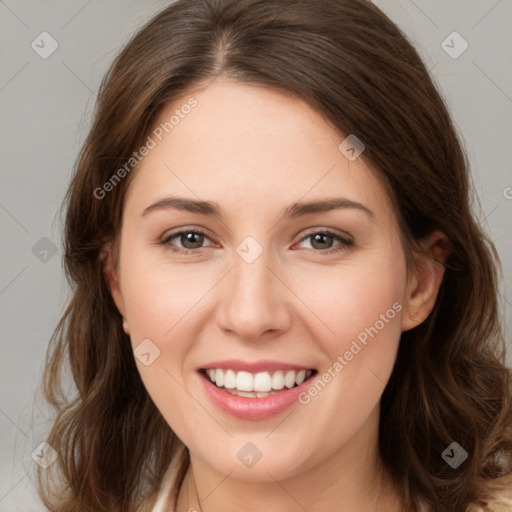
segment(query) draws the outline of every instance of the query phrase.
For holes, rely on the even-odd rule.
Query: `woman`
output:
[[[65,238],[66,269],[74,286],[74,297],[55,331],[44,378],[46,396],[59,412],[47,441],[61,456],[53,466],[39,472],[40,494],[51,511],[231,511],[452,511],[512,510],[512,417],[510,371],[505,365],[497,302],[497,254],[471,213],[468,165],[447,110],[419,56],[396,26],[367,0],[190,0],[173,3],[143,28],[121,52],[102,84],[93,126],[81,152],[68,193]],[[68,358],[78,391],[77,399],[65,398],[60,387],[62,365]],[[53,487],[47,478],[58,470]]]

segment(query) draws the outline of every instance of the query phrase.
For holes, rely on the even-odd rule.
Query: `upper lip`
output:
[[[214,361],[201,366],[198,370],[201,369],[205,370],[210,369],[230,369],[236,371],[246,371],[250,373],[256,373],[266,371],[289,370],[299,371],[303,369],[306,370],[315,369],[310,366],[277,361],[265,360],[253,361],[253,362],[231,359],[233,360]]]

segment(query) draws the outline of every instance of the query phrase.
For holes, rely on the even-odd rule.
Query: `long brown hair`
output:
[[[74,294],[52,337],[47,354],[42,390],[57,413],[47,441],[59,453],[59,460],[45,470],[38,468],[39,494],[50,510],[62,512],[132,511],[153,500],[167,468],[172,467],[173,496],[178,492],[189,462],[186,449],[167,424],[146,391],[137,370],[129,338],[123,332],[121,318],[113,302],[102,271],[102,249],[119,235],[124,196],[136,168],[111,185],[107,193],[98,192],[144,143],[158,113],[169,102],[183,96],[195,86],[221,76],[266,87],[303,99],[344,134],[355,134],[367,146],[363,156],[383,179],[397,212],[406,253],[413,254],[420,239],[437,229],[446,235],[452,248],[434,312],[419,326],[402,334],[395,368],[382,397],[379,443],[382,461],[400,489],[407,510],[417,512],[422,501],[438,512],[465,511],[472,504],[484,506],[500,491],[512,486],[512,436],[511,373],[505,364],[497,294],[499,261],[494,247],[477,223],[470,207],[474,198],[469,178],[469,165],[443,99],[416,51],[396,25],[368,0],[179,0],[161,12],[134,36],[116,59],[100,87],[93,125],[82,149],[66,196],[65,267]],[[442,459],[442,453],[454,440],[468,452],[469,458],[455,470]],[[78,393],[68,398],[63,389],[65,363],[69,366]]]

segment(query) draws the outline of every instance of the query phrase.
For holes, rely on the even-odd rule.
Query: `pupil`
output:
[[[182,243],[184,247],[192,249],[195,248],[201,247],[202,243],[202,235],[198,233],[186,233],[184,240],[182,234]],[[191,248],[188,244],[191,242],[192,246]]]
[[[328,244],[331,240],[332,242],[332,237],[328,235],[322,234],[316,234],[313,238],[312,246],[316,248],[327,248],[324,246],[322,246],[322,242],[323,244],[327,243]],[[320,247],[316,247],[315,243],[319,242],[320,243]]]

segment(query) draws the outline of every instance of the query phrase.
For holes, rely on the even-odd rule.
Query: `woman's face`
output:
[[[168,121],[178,108],[181,114],[163,138],[152,135],[154,145],[135,172],[125,199],[118,266],[111,286],[116,303],[127,321],[138,368],[148,392],[172,429],[189,448],[192,456],[207,467],[251,481],[290,477],[329,460],[363,460],[377,441],[378,404],[394,363],[401,331],[406,328],[406,304],[409,286],[398,226],[383,186],[363,159],[337,148],[347,135],[340,135],[308,105],[263,88],[225,81],[194,91],[161,112],[155,127]],[[197,102],[193,108],[182,108],[192,94]]]

